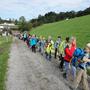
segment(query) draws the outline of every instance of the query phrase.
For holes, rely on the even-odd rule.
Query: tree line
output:
[[[66,12],[62,12],[58,13],[52,12],[46,13],[44,16],[40,15],[37,17],[39,18],[33,19],[30,21],[32,23],[32,27],[36,27],[43,24],[56,22],[59,21],[67,19],[69,19],[82,16],[90,14],[90,7],[86,9],[85,10],[76,12],[74,11]]]
[[[74,11],[63,12],[57,13],[53,12],[49,12],[42,16],[43,15],[39,15],[38,18],[32,19],[28,21],[27,22],[24,16],[22,16],[18,19],[20,20],[10,20],[12,19],[6,20],[2,20],[0,17],[0,23],[5,22],[5,21],[10,23],[11,22],[16,23],[14,24],[18,25],[20,31],[27,31],[31,30],[31,29],[41,25],[43,24],[56,22],[59,21],[67,19],[69,19],[82,16],[87,15],[89,15],[90,13],[90,7],[86,9],[81,11],[76,12]]]

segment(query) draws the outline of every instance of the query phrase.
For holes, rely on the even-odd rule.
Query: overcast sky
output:
[[[88,7],[90,6],[90,0],[0,0],[0,17],[5,19],[12,18],[18,19],[20,16],[24,16],[27,18],[25,19],[30,19],[38,17],[39,14],[43,15],[48,12],[53,11],[57,12],[64,11],[68,11],[73,10],[77,11],[79,10],[83,10]]]

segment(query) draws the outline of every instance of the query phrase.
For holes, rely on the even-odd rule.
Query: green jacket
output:
[[[65,41],[62,41],[59,46],[58,48],[59,52],[59,54],[64,54],[65,45]]]

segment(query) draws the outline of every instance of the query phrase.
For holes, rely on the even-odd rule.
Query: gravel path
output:
[[[54,59],[52,62],[45,60],[42,56],[37,53],[36,54],[32,53],[22,41],[15,39],[13,44],[12,45],[10,56],[10,58],[8,64],[7,80],[6,83],[6,90],[70,90],[68,86],[65,83],[58,68],[58,64]]]

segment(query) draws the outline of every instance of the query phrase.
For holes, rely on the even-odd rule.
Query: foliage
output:
[[[19,26],[19,30],[23,32],[24,31],[28,31],[32,28],[32,24],[29,22],[27,22],[24,16],[21,16],[19,19],[18,23],[16,24]]]

